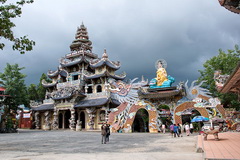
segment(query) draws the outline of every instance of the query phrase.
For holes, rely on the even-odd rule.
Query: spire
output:
[[[144,76],[142,74],[142,81],[140,82],[144,82],[145,80],[144,81]]]
[[[103,52],[102,58],[106,58],[107,60],[108,56],[106,52],[106,49],[104,49],[104,54]]]
[[[83,21],[82,20],[82,25],[81,23],[80,28],[85,28]]]
[[[82,21],[82,25],[81,23],[80,28],[78,26],[77,31],[75,35],[75,39],[70,46],[71,51],[78,50],[86,50],[91,51],[92,49],[92,43],[89,39],[89,38],[88,34],[87,29],[84,25]]]

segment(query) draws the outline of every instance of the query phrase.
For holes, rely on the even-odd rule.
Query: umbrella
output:
[[[191,121],[192,122],[198,122],[199,129],[200,131],[201,127],[201,124],[199,122],[202,122],[209,121],[209,118],[207,118],[203,116],[198,116],[194,117]]]
[[[198,116],[194,117],[191,121],[192,122],[200,122],[209,121],[209,118],[207,118],[203,116]]]

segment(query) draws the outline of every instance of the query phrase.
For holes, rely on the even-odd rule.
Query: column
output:
[[[86,108],[86,112],[88,113],[89,117],[89,121],[88,125],[90,126],[90,130],[94,130],[94,123],[95,113],[96,109],[94,108]]]
[[[58,129],[58,112],[55,108],[54,111],[53,115],[54,117],[52,127],[55,131],[56,130]]]
[[[40,125],[39,112],[36,112],[35,115],[35,123],[36,129],[40,129]]]
[[[45,117],[45,130],[50,130],[51,128],[50,116],[50,112],[48,111],[47,111],[44,113]]]
[[[71,130],[75,130],[76,128],[75,115],[75,108],[74,110],[73,105],[71,109],[70,108],[71,116],[71,117],[69,121],[70,121],[69,127]]]

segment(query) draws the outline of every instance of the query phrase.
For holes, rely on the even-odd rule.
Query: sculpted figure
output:
[[[157,76],[157,77],[151,80],[150,83],[150,88],[158,88],[171,87],[172,83],[175,82],[175,79],[169,75],[167,75],[166,69],[167,65],[166,61],[162,59],[161,59],[156,62],[156,66],[155,66],[157,70],[156,74]]]

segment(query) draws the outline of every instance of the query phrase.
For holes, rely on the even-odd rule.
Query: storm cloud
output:
[[[48,69],[56,70],[59,64],[59,59],[70,52],[69,46],[74,39],[77,27],[83,23],[87,27],[90,39],[93,43],[93,52],[97,54],[100,58],[106,48],[110,60],[121,62],[121,68],[118,73],[125,71],[128,79],[143,76],[150,80],[155,77],[155,62],[159,59],[164,59],[168,62],[167,73],[176,78],[176,82],[196,79],[200,76],[198,70],[201,70],[204,62],[210,58],[217,55],[220,48],[224,50],[233,49],[235,44],[240,44],[240,15],[231,12],[220,6],[218,0],[183,0],[179,1],[175,0],[112,0],[73,0],[69,1],[63,0],[42,0],[23,7],[23,13],[21,17],[14,20],[17,26],[14,30],[16,36],[28,35],[29,38],[37,41],[34,50],[23,55],[10,50],[10,42],[3,51],[0,51],[0,72],[2,72],[7,63],[14,64],[16,63],[25,68],[23,72],[27,75],[26,84],[37,83],[42,73],[47,73]]]

